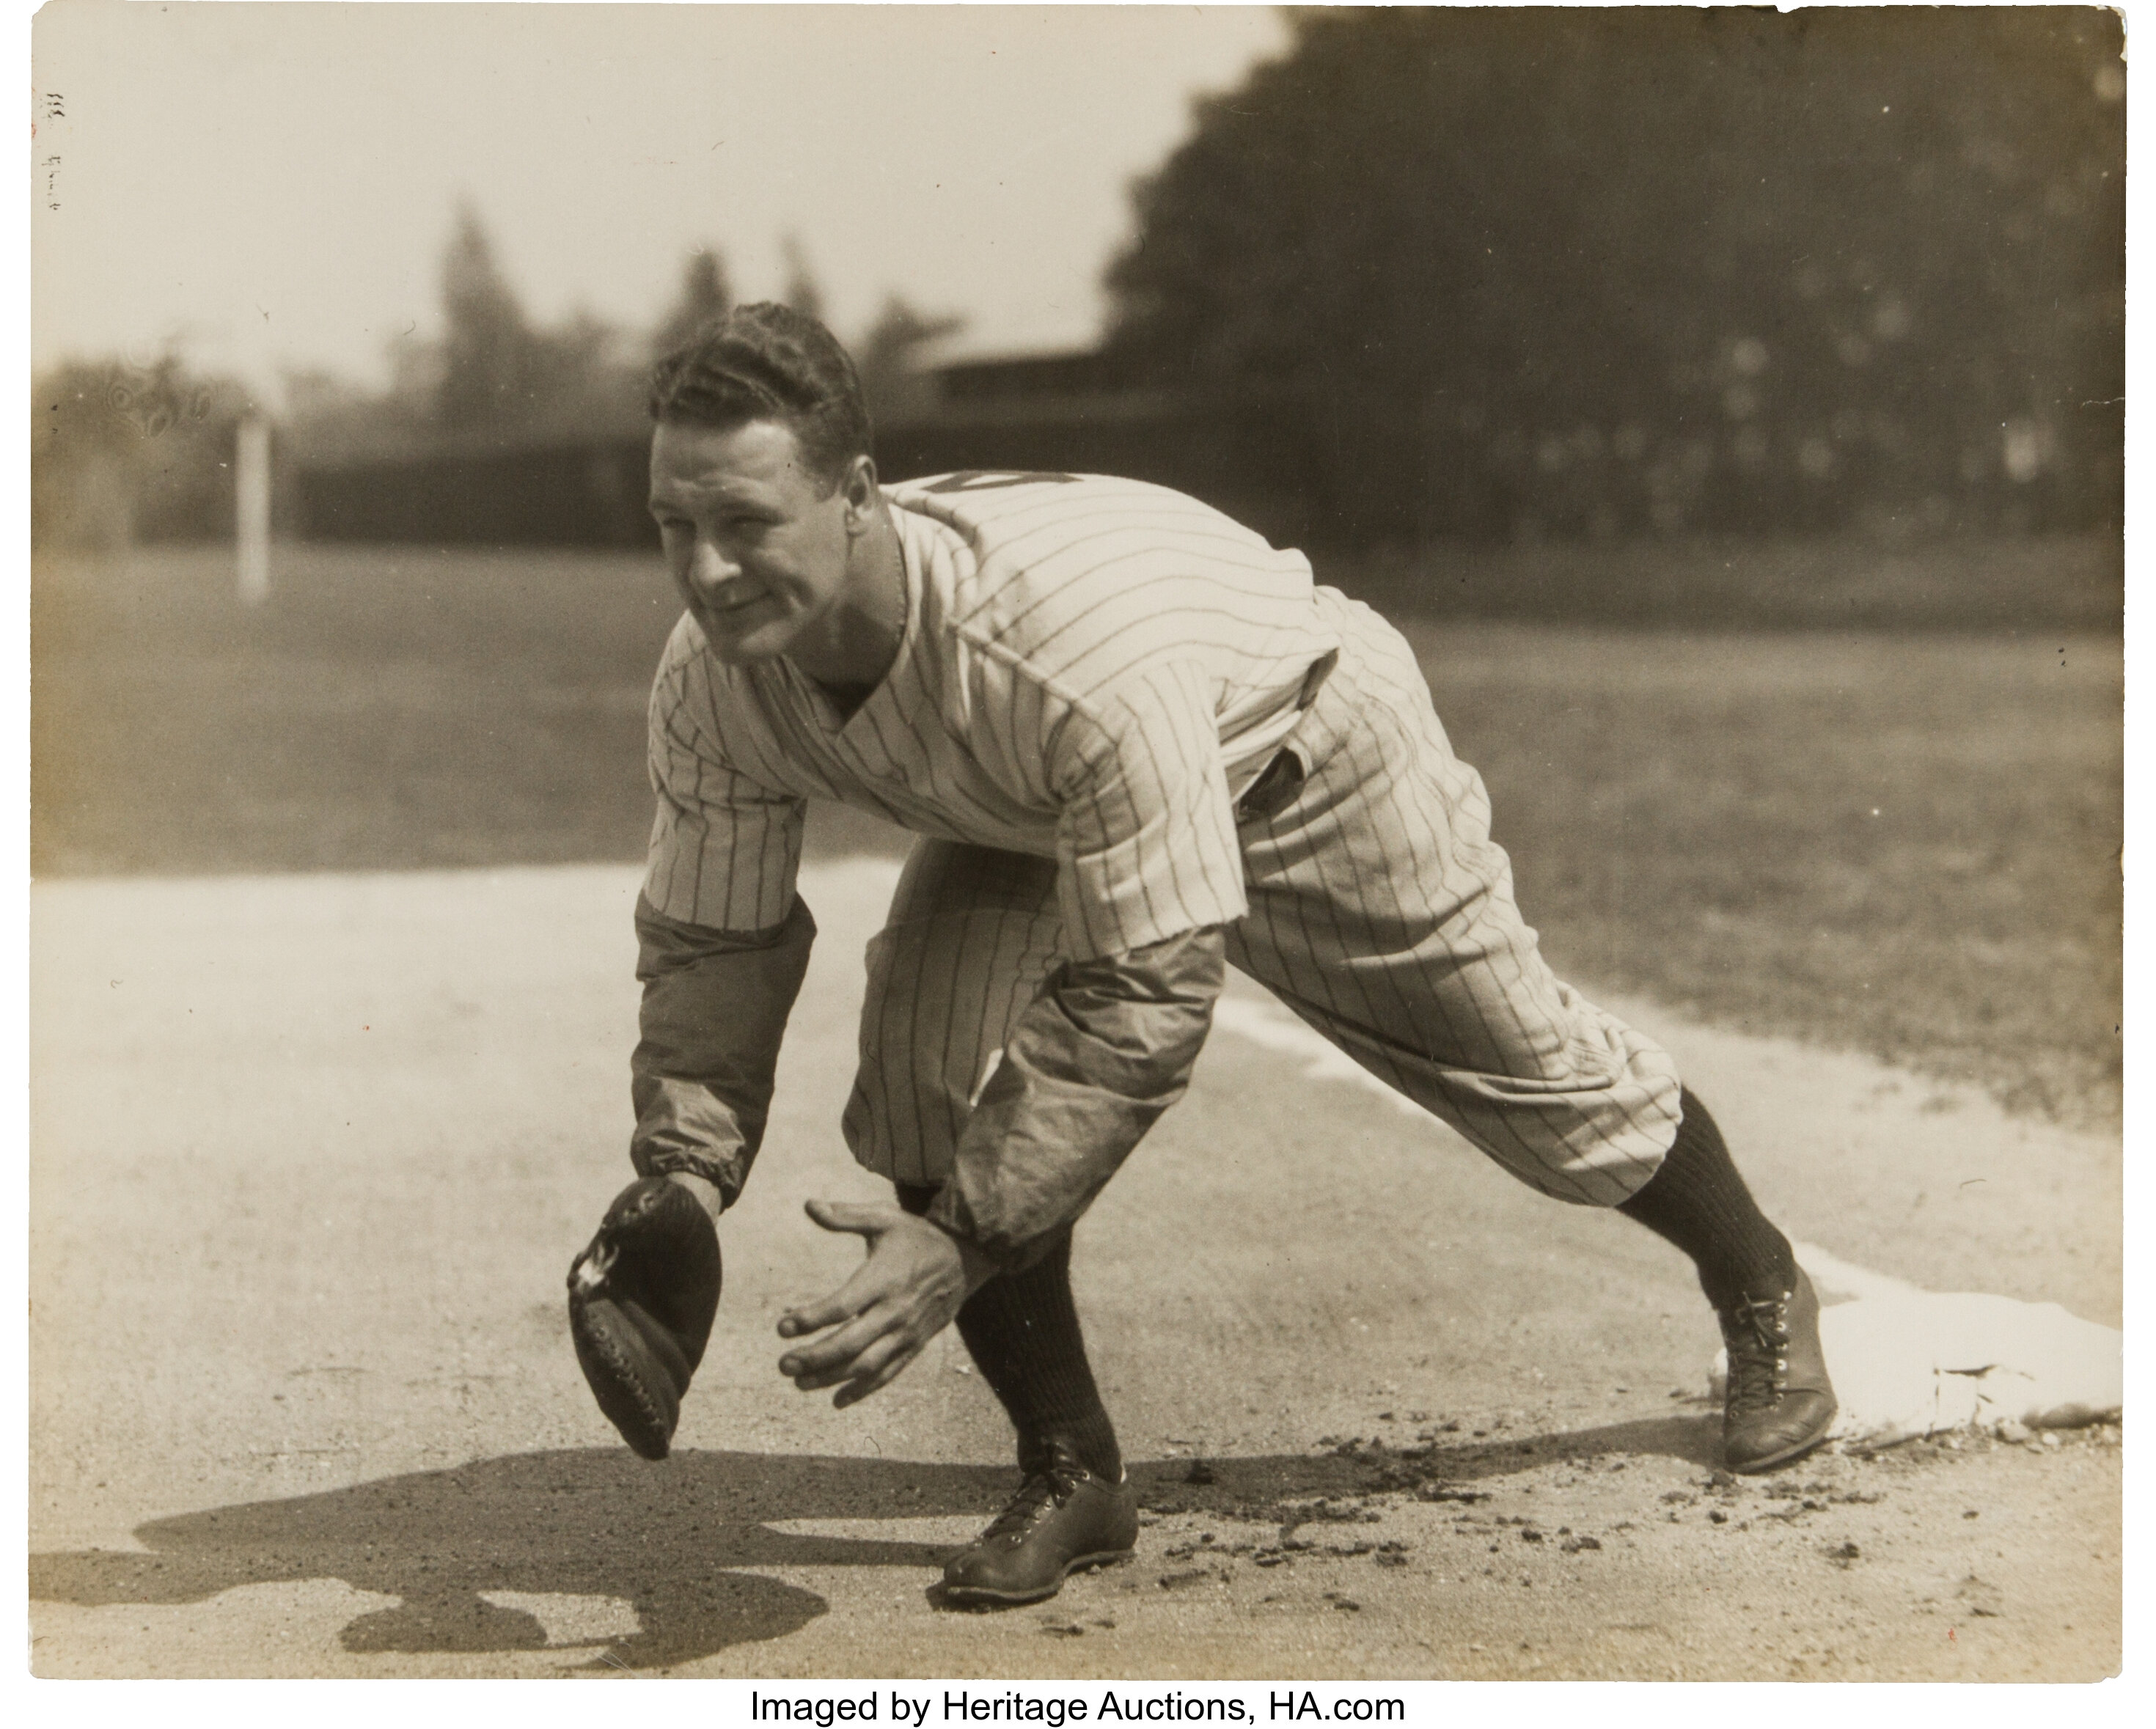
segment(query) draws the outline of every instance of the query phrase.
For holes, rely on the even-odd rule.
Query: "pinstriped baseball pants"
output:
[[[1412,652],[1397,632],[1368,608],[1320,588],[1342,631],[1342,659],[1286,741],[1305,775],[1290,803],[1240,822],[1249,912],[1226,931],[1226,957],[1365,1068],[1450,1126],[1525,1183],[1568,1203],[1614,1207],[1645,1185],[1672,1143],[1680,1119],[1680,1078],[1667,1053],[1555,977],[1513,901],[1509,860],[1489,837],[1490,809],[1479,774],[1453,755]],[[906,863],[886,926],[870,944],[859,1076],[844,1118],[847,1141],[862,1165],[903,1183],[941,1183],[973,1095],[1015,1022],[1060,958],[1055,860],[924,839]]]

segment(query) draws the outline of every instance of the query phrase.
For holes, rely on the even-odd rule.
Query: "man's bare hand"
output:
[[[779,1335],[790,1339],[830,1328],[820,1338],[788,1352],[780,1361],[779,1370],[804,1392],[839,1385],[834,1405],[848,1407],[890,1383],[955,1316],[967,1297],[994,1275],[994,1265],[934,1224],[892,1206],[812,1202],[806,1203],[809,1218],[827,1230],[857,1234],[867,1240],[869,1257],[851,1279],[829,1297],[787,1312],[778,1323]]]

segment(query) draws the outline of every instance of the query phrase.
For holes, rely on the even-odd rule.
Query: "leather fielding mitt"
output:
[[[650,1460],[666,1458],[685,1393],[706,1348],[721,1289],[721,1264],[717,1234],[701,1205],[687,1189],[661,1177],[640,1178],[615,1197],[591,1243],[573,1262],[567,1280],[571,1331],[578,1362],[602,1410],[634,1451]]]

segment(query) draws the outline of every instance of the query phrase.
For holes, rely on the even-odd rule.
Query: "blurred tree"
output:
[[[282,379],[288,437],[302,460],[334,464],[411,449],[424,442],[431,429],[435,380],[433,371],[413,367],[418,353],[407,339],[393,347],[393,383],[388,392],[377,392],[321,369],[288,369]],[[424,353],[435,353],[433,345],[424,345]]]
[[[482,223],[470,205],[460,207],[441,270],[444,331],[439,340],[401,334],[388,346],[393,381],[386,392],[371,392],[318,372],[295,372],[286,377],[289,446],[303,463],[332,465],[433,454],[636,438],[643,433],[644,346],[581,309],[554,329],[535,328],[497,263]]]
[[[2118,425],[2079,406],[2122,394],[2123,87],[2115,16],[2076,8],[1803,11],[1298,9],[1289,52],[1196,108],[1193,135],[1137,192],[1137,234],[1110,269],[1112,349],[1145,377],[1214,390],[1291,387],[1317,424],[1347,527],[1378,538],[1449,530],[1820,524],[1878,499],[1975,513],[2071,490],[2086,516],[2118,469]]]
[[[116,547],[140,541],[214,539],[231,536],[235,523],[232,464],[237,425],[254,408],[247,387],[234,379],[193,374],[169,353],[146,367],[122,360],[68,362],[33,380],[32,540],[36,546]]]
[[[785,305],[805,316],[822,321],[825,318],[824,296],[798,236],[789,233],[781,239],[781,250],[788,278],[781,298]]]
[[[590,436],[628,428],[642,431],[645,375],[641,346],[626,342],[620,331],[581,309],[562,326],[540,334],[530,424],[533,429],[565,437]]]
[[[962,314],[923,314],[896,293],[887,297],[874,324],[850,348],[872,418],[877,423],[896,423],[917,416],[934,406],[935,394],[932,379],[920,367],[920,351],[927,345],[963,328],[967,321]]]
[[[127,545],[134,539],[141,434],[111,400],[116,369],[111,363],[69,362],[33,380],[31,440],[31,534],[33,546],[114,547]]]
[[[731,285],[722,256],[715,248],[701,248],[690,254],[685,265],[681,285],[675,305],[657,327],[651,346],[654,359],[671,352],[708,322],[729,310],[733,303]]]
[[[459,208],[454,232],[444,258],[441,278],[445,327],[436,414],[444,428],[462,432],[507,428],[531,418],[535,392],[543,367],[541,341],[529,326],[520,303],[495,259],[492,247],[475,211],[468,203]]]

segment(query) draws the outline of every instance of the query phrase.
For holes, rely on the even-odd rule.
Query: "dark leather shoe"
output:
[[[944,1570],[943,1593],[946,1600],[957,1604],[1023,1604],[1052,1597],[1070,1573],[1122,1560],[1133,1550],[1137,1532],[1136,1495],[1127,1482],[1111,1485],[1084,1468],[1067,1448],[1055,1443],[1031,1466],[1019,1492],[982,1536],[949,1560]]]
[[[1799,1269],[1794,1290],[1763,1299],[1744,1298],[1717,1311],[1728,1357],[1723,1438],[1724,1464],[1732,1472],[1757,1474],[1795,1460],[1823,1441],[1838,1409],[1820,1343],[1818,1297],[1808,1277]]]

